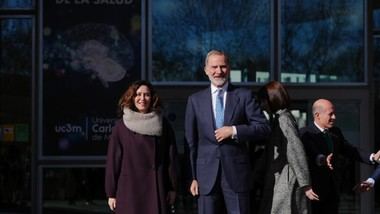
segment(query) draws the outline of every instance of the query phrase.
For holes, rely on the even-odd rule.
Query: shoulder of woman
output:
[[[279,119],[285,119],[291,117],[291,113],[286,109],[283,109],[279,110],[275,113]]]
[[[117,127],[123,124],[123,120],[121,119],[117,119],[116,121],[115,119],[114,126]]]
[[[295,118],[293,116],[288,110],[284,109],[285,110],[280,110],[280,112],[277,112],[278,118],[280,123],[293,123],[291,124],[295,123]]]

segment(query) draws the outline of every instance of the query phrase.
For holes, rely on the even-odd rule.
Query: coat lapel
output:
[[[227,90],[227,97],[225,107],[224,120],[224,124],[230,124],[231,119],[232,120],[236,106],[238,105],[240,100],[238,96],[235,95],[233,86],[229,85],[228,89]]]
[[[326,153],[328,153],[328,148],[327,143],[324,137],[322,132],[318,129],[318,126],[317,128],[313,122],[312,127],[313,132],[315,135],[316,141],[314,142],[316,142],[318,146],[321,150],[322,151]]]
[[[207,130],[215,130],[215,123],[214,114],[212,106],[212,101],[211,88],[209,87],[203,92],[199,102],[200,108],[199,108],[202,112],[203,117],[202,118],[206,121],[207,127],[204,127],[206,131]]]

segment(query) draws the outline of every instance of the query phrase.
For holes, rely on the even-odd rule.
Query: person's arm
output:
[[[312,190],[310,177],[309,172],[308,164],[306,158],[306,154],[304,150],[304,147],[299,137],[295,122],[291,117],[289,112],[287,112],[282,114],[279,118],[279,125],[284,135],[287,140],[287,157],[290,168],[292,168],[296,176],[297,181],[300,187],[304,189],[306,196],[311,200],[319,200],[318,195]]]
[[[353,190],[359,192],[365,192],[370,190],[374,187],[376,182],[380,177],[380,166],[379,164],[373,173],[372,173],[370,177],[366,179],[366,180],[359,183],[354,186]]]
[[[185,117],[185,137],[189,150],[189,155],[191,170],[192,179],[196,179],[196,164],[198,140],[197,123],[194,106],[193,100],[192,96],[190,96],[187,103]]]
[[[167,200],[168,204],[172,205],[175,202],[178,183],[178,178],[177,174],[178,170],[178,155],[177,151],[175,134],[173,129],[169,122],[170,121],[165,120],[165,126],[166,138],[168,139],[164,139],[168,142],[169,146],[169,150],[168,153],[169,157],[167,157],[169,160],[168,166],[169,180],[169,187],[167,196]]]
[[[311,181],[310,181],[308,165],[306,160],[306,156],[303,145],[298,136],[298,132],[296,128],[296,124],[294,122],[287,113],[283,113],[278,119],[279,121],[279,125],[284,135],[287,140],[287,159],[291,168],[293,169],[297,178],[297,181],[301,187],[305,186],[310,185]]]
[[[116,205],[116,195],[118,179],[120,174],[120,170],[122,158],[121,152],[122,150],[121,145],[119,141],[119,134],[118,127],[119,126],[115,125],[112,130],[112,132],[108,144],[106,164],[105,175],[105,191],[108,198],[108,203],[111,210],[115,209]]]
[[[341,147],[341,155],[352,160],[358,161],[367,164],[372,165],[374,164],[370,158],[373,153],[365,151],[361,149],[355,145],[348,142],[345,138],[341,131],[338,127],[334,127],[330,129],[330,135],[336,140],[337,140]]]
[[[375,170],[370,177],[376,181],[380,179],[380,165],[378,165]]]
[[[262,111],[260,107],[253,97],[251,91],[246,90],[241,93],[243,93],[241,101],[245,107],[245,113],[247,122],[244,124],[232,124],[236,126],[237,135],[237,139],[242,142],[249,141],[253,141],[265,139],[268,137],[271,131],[269,124]]]

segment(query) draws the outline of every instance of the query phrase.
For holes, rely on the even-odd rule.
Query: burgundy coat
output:
[[[105,188],[107,197],[116,197],[116,208],[115,213],[120,214],[163,214],[168,213],[167,208],[166,195],[169,190],[175,190],[177,185],[176,164],[177,153],[174,133],[168,121],[164,120],[163,125],[163,135],[159,137],[143,135],[133,132],[125,126],[122,120],[118,120],[113,128],[108,147],[107,158],[105,181]]]

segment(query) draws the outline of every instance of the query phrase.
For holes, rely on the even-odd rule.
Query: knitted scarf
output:
[[[162,134],[162,115],[159,113],[155,112],[145,113],[135,112],[128,108],[124,108],[123,111],[123,122],[127,128],[134,132],[144,135],[157,136],[161,136]]]

